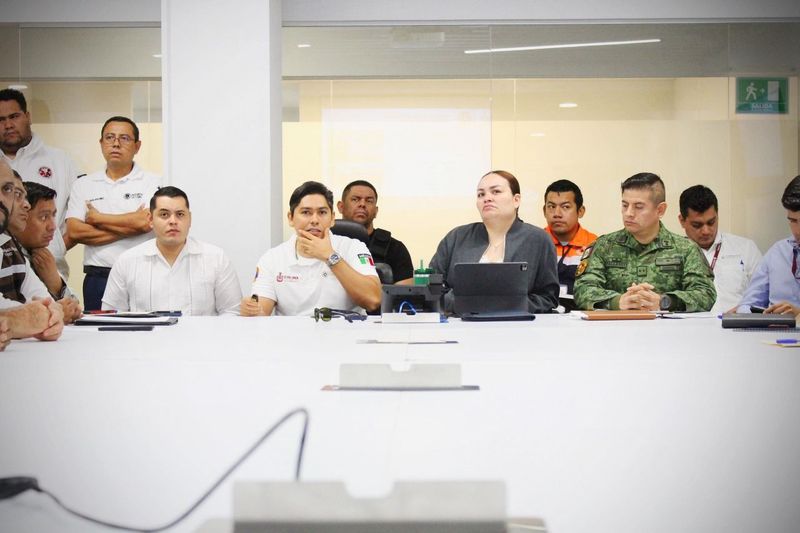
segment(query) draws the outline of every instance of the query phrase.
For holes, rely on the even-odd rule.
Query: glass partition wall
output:
[[[419,26],[285,27],[283,43],[283,206],[298,183],[313,178],[327,183],[338,196],[346,183],[357,178],[373,181],[380,194],[378,223],[407,244],[415,260],[429,260],[440,238],[453,226],[478,219],[473,193],[479,177],[490,169],[505,168],[519,177],[524,200],[519,213],[524,220],[543,226],[542,195],[547,184],[559,178],[570,178],[583,188],[587,210],[582,223],[598,234],[620,228],[619,182],[644,169],[661,174],[667,185],[669,208],[664,222],[677,232],[678,196],[685,187],[701,182],[713,188],[719,197],[722,228],[754,238],[764,252],[770,243],[788,232],[778,199],[787,180],[798,173],[798,71],[800,60],[800,23],[772,23]],[[160,29],[156,27],[67,28],[0,25],[0,85],[20,87],[27,97],[35,131],[48,144],[65,149],[85,173],[104,166],[97,142],[102,121],[115,114],[130,116],[141,126],[143,144],[137,160],[151,172],[162,172]],[[737,80],[779,80],[779,94],[788,106],[784,113],[737,113]],[[70,251],[71,287],[81,289],[82,246]]]
[[[23,27],[16,25],[0,25],[0,87],[16,87],[25,95],[32,121],[32,130],[48,145],[64,149],[72,158],[81,172],[90,173],[103,168],[105,164],[99,148],[100,128],[106,119],[117,114],[132,118],[139,126],[142,145],[136,160],[149,171],[162,174],[160,27],[138,27],[92,28]],[[69,287],[79,295],[82,291],[83,245],[76,245],[67,255],[70,266]]]
[[[519,216],[529,222],[542,226],[543,191],[550,182],[563,178],[574,180],[583,189],[587,211],[582,223],[598,234],[621,228],[619,183],[640,170],[656,172],[665,179],[668,195],[667,227],[678,232],[678,196],[684,188],[699,183],[710,186],[719,198],[722,229],[752,237],[764,251],[772,242],[788,232],[778,199],[786,182],[798,172],[797,72],[800,59],[800,23],[654,24],[352,27],[284,27],[284,206],[292,189],[307,179],[321,179],[339,194],[348,181],[366,178],[378,187],[380,212],[375,224],[390,230],[409,247],[415,261],[429,261],[439,240],[454,226],[479,219],[473,198],[478,178],[489,169],[507,169],[521,180],[523,201]],[[736,78],[785,80],[786,113],[736,113]]]

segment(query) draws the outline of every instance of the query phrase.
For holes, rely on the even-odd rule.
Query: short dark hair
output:
[[[546,203],[548,193],[553,192],[558,193],[573,192],[575,203],[578,210],[583,206],[583,198],[581,190],[574,182],[565,179],[561,179],[550,184],[546,189],[544,195],[544,199]]]
[[[508,182],[512,195],[521,194],[521,191],[519,183],[516,177],[511,173],[507,171],[503,170],[492,170],[483,175],[481,178],[482,179],[488,175],[495,174],[502,177]]]
[[[665,186],[661,178],[657,174],[646,172],[642,172],[634,175],[626,179],[621,185],[621,191],[623,192],[629,189],[650,189],[655,204],[659,204],[665,201]]]
[[[377,191],[373,185],[367,181],[363,180],[355,180],[346,185],[342,193],[342,201],[345,200],[352,187],[358,186],[362,186],[370,188],[374,192],[376,203],[378,199],[378,195]]]
[[[31,209],[35,208],[39,201],[46,200],[53,200],[57,194],[55,190],[51,188],[36,182],[24,181],[23,184],[27,192],[27,199]]]
[[[791,211],[800,211],[800,174],[791,180],[785,189],[781,199],[781,202],[784,208]]]
[[[695,185],[684,190],[681,194],[679,200],[679,207],[681,216],[685,219],[688,215],[688,210],[690,209],[698,213],[702,213],[712,207],[718,212],[718,201],[716,196],[711,189],[703,185]]]
[[[11,169],[14,177],[20,180],[20,181],[24,181],[22,177],[17,170],[13,169]]]
[[[322,183],[314,181],[306,181],[294,190],[289,201],[289,205],[290,213],[293,213],[301,201],[305,196],[317,194],[324,196],[330,209],[333,210],[333,193]]]
[[[188,210],[190,208],[188,197],[184,191],[179,188],[172,186],[165,186],[158,189],[151,198],[149,203],[150,211],[154,211],[156,207],[156,201],[158,197],[164,197],[175,198],[180,197],[184,199]]]
[[[122,116],[113,116],[105,121],[101,129],[101,139],[105,129],[109,123],[114,122],[122,122],[130,124],[132,126],[134,134],[134,141],[137,142],[139,141],[139,129],[137,125],[129,118]]]
[[[0,101],[9,101],[13,100],[17,102],[20,108],[23,112],[27,112],[27,103],[24,94],[16,89],[7,88],[0,90]]]

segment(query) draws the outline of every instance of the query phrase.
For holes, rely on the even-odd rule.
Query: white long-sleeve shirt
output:
[[[711,266],[713,263],[714,282],[717,293],[717,300],[711,311],[715,313],[723,313],[738,305],[762,257],[761,253],[757,246],[752,240],[735,235],[718,231],[715,241],[708,250],[702,250]],[[719,250],[717,254],[717,246],[719,246]]]
[[[229,259],[221,248],[189,238],[172,266],[167,262],[157,248],[156,239],[152,239],[122,253],[112,267],[102,301],[102,309],[143,312],[180,310],[184,315],[205,315],[238,314],[242,294],[236,273]]]

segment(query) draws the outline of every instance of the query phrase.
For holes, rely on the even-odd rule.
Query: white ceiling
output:
[[[633,24],[574,24],[479,26],[371,26],[349,27],[284,27],[283,73],[286,79],[389,78],[493,78],[644,77],[687,77],[747,74],[796,74],[800,68],[800,23],[773,23]],[[0,25],[0,79],[160,79],[161,61],[152,56],[160,51],[160,28],[154,27],[110,28],[41,28]],[[659,38],[661,43],[592,48],[580,48],[468,55],[463,50],[505,47],[611,41]],[[297,44],[311,44],[309,48],[298,48]]]

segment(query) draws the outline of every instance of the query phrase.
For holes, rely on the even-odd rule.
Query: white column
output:
[[[192,236],[224,248],[234,264],[246,295],[249,291],[257,260],[268,248],[280,242],[282,234],[281,199],[281,0],[238,0],[234,3],[211,0],[162,0],[162,15],[164,167],[165,182],[185,190],[190,200],[192,215]]]

